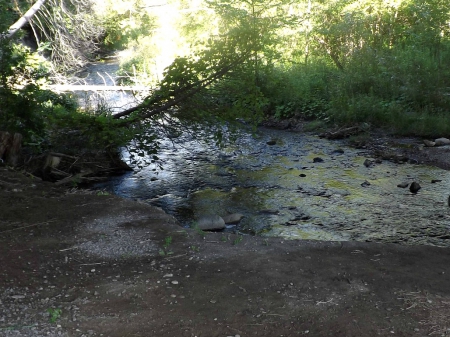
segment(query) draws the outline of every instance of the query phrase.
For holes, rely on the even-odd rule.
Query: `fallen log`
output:
[[[341,139],[346,138],[352,135],[359,133],[361,130],[359,126],[352,126],[354,127],[350,127],[338,130],[333,132],[329,131],[324,133],[319,136],[322,138],[326,138],[331,140],[334,139]]]

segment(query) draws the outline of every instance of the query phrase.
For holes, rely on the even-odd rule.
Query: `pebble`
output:
[[[371,185],[370,182],[368,182],[367,180],[362,183],[361,184],[362,187],[367,187]]]
[[[369,159],[365,159],[364,163],[362,164],[366,167],[370,167],[372,164],[372,163]]]
[[[175,280],[174,279],[171,283],[175,285],[178,284],[179,284],[179,282]]]

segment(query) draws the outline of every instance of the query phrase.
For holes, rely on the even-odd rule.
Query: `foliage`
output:
[[[52,323],[56,323],[57,320],[61,317],[62,313],[62,309],[58,308],[50,308],[46,310],[49,313],[50,317],[50,322]]]
[[[75,102],[69,95],[58,94],[40,87],[46,83],[48,74],[47,62],[35,54],[30,53],[28,48],[13,43],[9,41],[3,41],[0,50],[0,100],[2,104],[0,108],[0,123],[2,131],[17,132],[23,134],[24,142],[28,149],[38,153],[50,150],[72,153],[78,153],[91,150],[109,150],[116,151],[117,147],[127,145],[133,138],[136,130],[120,126],[120,121],[113,119],[107,109],[103,111],[79,111]]]

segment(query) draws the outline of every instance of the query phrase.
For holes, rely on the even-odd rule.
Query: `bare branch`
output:
[[[4,36],[5,37],[9,39],[13,37],[17,32],[20,29],[39,11],[41,7],[46,1],[47,0],[38,0],[21,18],[12,25]]]

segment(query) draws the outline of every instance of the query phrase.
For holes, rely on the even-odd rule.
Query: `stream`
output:
[[[421,245],[450,246],[450,213],[447,200],[450,177],[447,171],[432,167],[407,163],[399,164],[388,161],[375,161],[368,152],[348,147],[341,141],[330,141],[307,134],[272,129],[260,128],[255,136],[242,130],[234,143],[221,148],[212,143],[196,139],[186,132],[175,139],[162,138],[159,155],[164,169],[155,171],[153,166],[112,179],[98,186],[115,194],[160,207],[177,218],[183,226],[192,226],[198,218],[210,215],[244,214],[244,218],[236,225],[228,225],[226,231],[238,232],[289,239],[302,239],[336,241],[370,241]],[[411,193],[408,188],[397,187],[400,183],[417,181],[422,187],[417,194]],[[93,74],[100,71],[95,66],[89,70]],[[89,83],[97,84],[104,75]],[[371,165],[363,165],[367,158]]]

